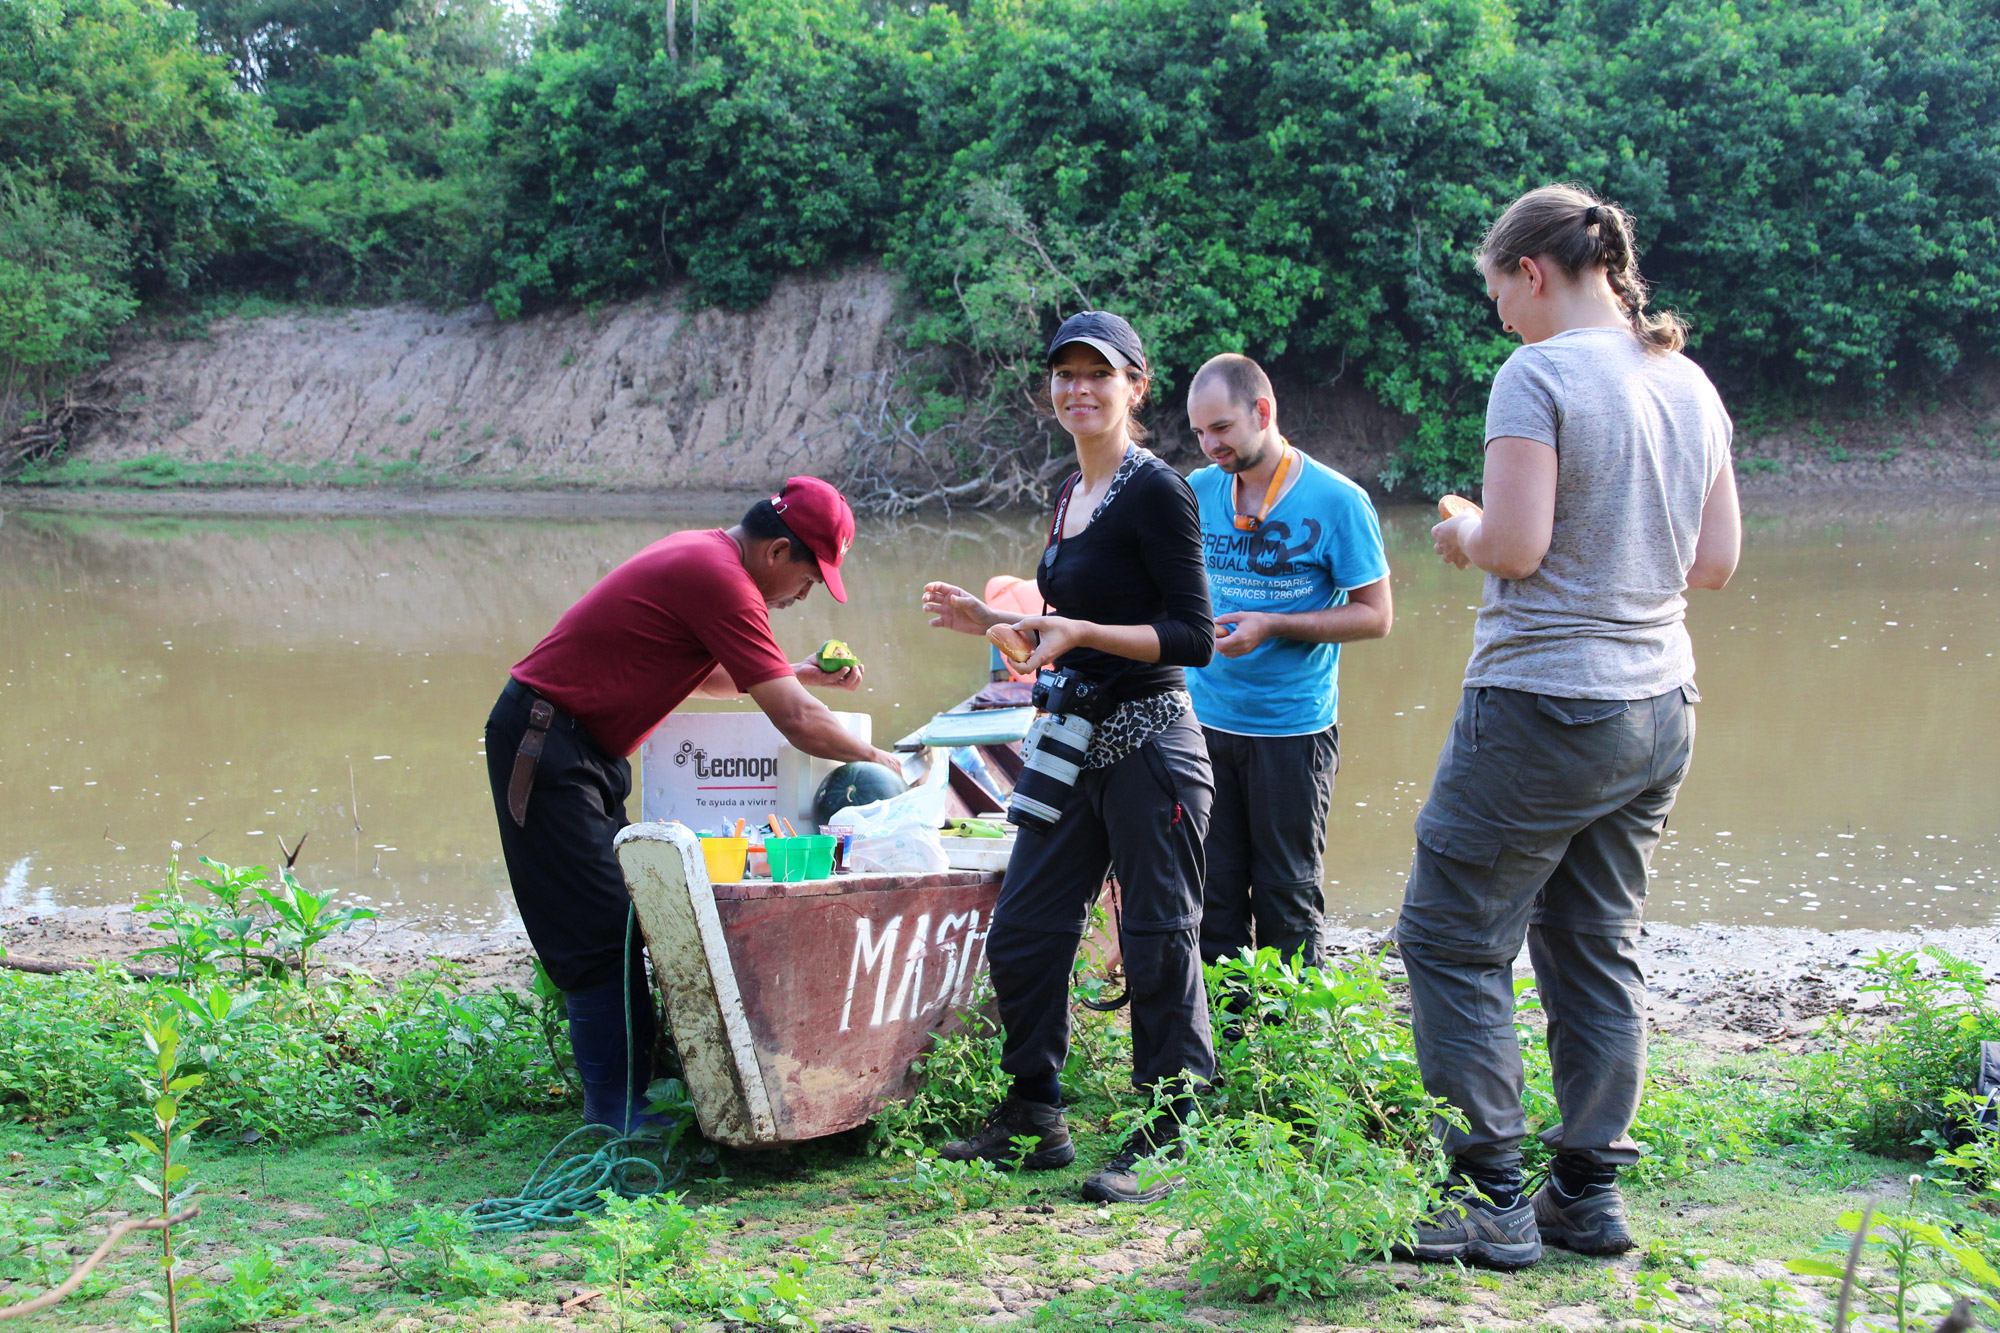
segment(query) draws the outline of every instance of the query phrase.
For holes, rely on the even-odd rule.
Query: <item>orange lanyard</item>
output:
[[[1280,494],[1294,458],[1294,451],[1287,441],[1280,440],[1284,452],[1269,484],[1261,507],[1257,515],[1236,514],[1233,525],[1241,531],[1254,531],[1261,527]]]

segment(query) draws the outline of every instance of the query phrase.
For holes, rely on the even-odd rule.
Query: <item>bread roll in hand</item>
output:
[[[1438,499],[1438,509],[1441,519],[1449,519],[1462,516],[1480,516],[1483,511],[1479,505],[1463,497],[1453,494],[1447,494]]]
[[[1036,646],[1027,633],[1010,624],[1002,624],[989,627],[985,635],[1000,651],[1005,658],[1016,664],[1024,663],[1032,654]]]

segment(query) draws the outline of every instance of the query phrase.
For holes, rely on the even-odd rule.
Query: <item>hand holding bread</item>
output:
[[[1017,665],[1026,661],[1034,652],[1036,645],[1027,633],[1010,624],[998,624],[987,628],[985,635],[1007,660]]]
[[[1456,494],[1446,494],[1438,499],[1438,510],[1441,518],[1446,520],[1463,516],[1480,516],[1483,512],[1480,506],[1474,502]]]

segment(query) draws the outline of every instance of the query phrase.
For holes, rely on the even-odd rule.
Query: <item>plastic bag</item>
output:
[[[882,873],[938,873],[950,867],[938,832],[945,819],[948,766],[935,763],[926,782],[896,796],[843,810],[835,817],[833,825],[851,829],[855,837],[845,860],[849,870]]]

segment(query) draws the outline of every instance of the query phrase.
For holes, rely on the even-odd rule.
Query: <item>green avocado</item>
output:
[[[843,640],[829,639],[817,650],[816,663],[821,671],[831,674],[860,665],[860,661],[851,648]]]
[[[882,765],[864,760],[842,764],[827,776],[816,791],[813,804],[813,817],[816,825],[833,824],[835,815],[850,806],[866,804],[900,794],[908,788],[900,776]]]

